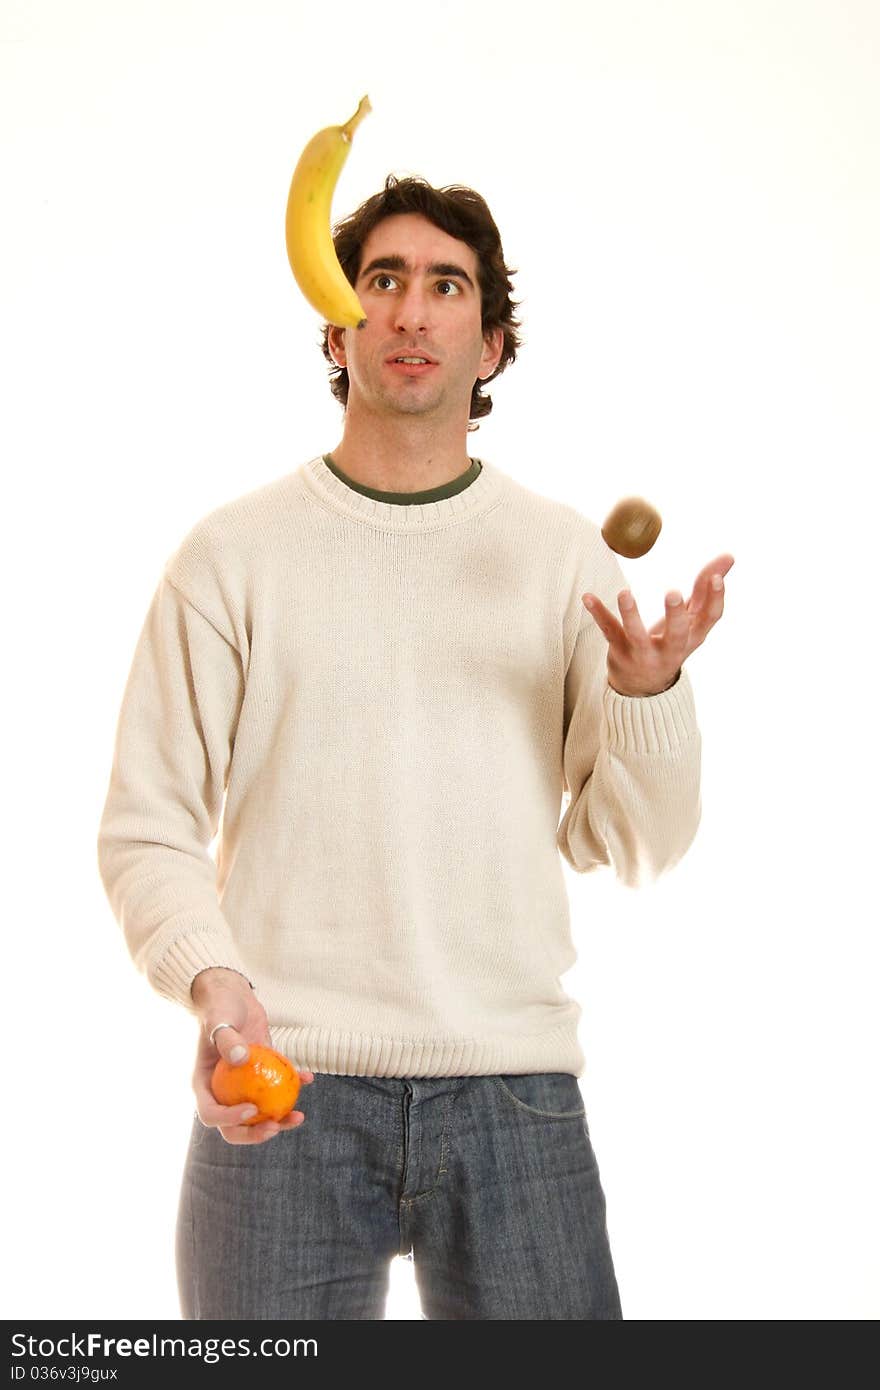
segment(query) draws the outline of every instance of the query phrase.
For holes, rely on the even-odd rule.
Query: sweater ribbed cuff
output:
[[[204,969],[219,967],[236,970],[254,987],[246,967],[229,935],[214,928],[206,928],[177,937],[160,957],[150,965],[147,972],[150,982],[159,993],[195,1012],[195,1005],[191,995],[192,980]]]
[[[606,683],[603,702],[607,747],[616,752],[644,754],[674,753],[698,733],[693,691],[686,669],[682,669],[679,677],[669,689],[648,697],[632,697],[621,694]]]

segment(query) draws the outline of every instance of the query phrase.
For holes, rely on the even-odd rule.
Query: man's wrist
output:
[[[678,681],[682,673],[682,668],[680,668],[673,678],[663,690],[656,693],[665,693],[665,691],[671,689]]]
[[[656,691],[641,691],[635,692],[625,691],[621,691],[612,685],[610,681],[608,683],[611,689],[617,693],[625,696],[629,698],[651,698],[672,688],[678,681],[682,673],[682,668],[679,668],[678,672],[670,682],[664,687]]]
[[[218,967],[208,967],[198,972],[191,981],[190,994],[193,1002],[198,1003],[197,995],[201,994],[214,983],[221,983],[225,979],[234,984],[244,979],[250,989],[254,989],[252,983],[239,971],[230,967]]]

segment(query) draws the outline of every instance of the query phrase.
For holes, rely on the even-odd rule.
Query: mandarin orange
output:
[[[295,1104],[301,1085],[299,1073],[289,1059],[270,1047],[249,1043],[249,1056],[242,1064],[234,1065],[220,1057],[212,1073],[211,1090],[220,1104],[229,1105],[250,1102],[258,1106],[257,1114],[243,1123],[252,1126],[268,1119],[279,1121],[288,1115]]]

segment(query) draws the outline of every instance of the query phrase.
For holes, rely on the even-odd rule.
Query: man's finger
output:
[[[218,1127],[222,1136],[227,1142],[248,1144],[264,1142],[268,1139],[274,1137],[279,1131],[279,1125],[273,1121],[267,1121],[251,1126],[226,1126]]]
[[[727,551],[702,568],[696,579],[692,597],[689,601],[689,606],[692,612],[697,608],[702,609],[706,607],[707,597],[713,597],[714,593],[711,589],[711,581],[714,574],[720,574],[724,579],[735,562],[733,556]]]
[[[294,1110],[279,1121],[267,1120],[255,1125],[224,1125],[219,1127],[227,1142],[246,1143],[264,1142],[283,1131],[299,1128],[305,1121],[305,1114],[300,1111]]]
[[[213,1021],[209,1020],[204,1027],[210,1041],[213,1032],[213,1044],[220,1056],[233,1065],[239,1065],[247,1059],[249,1051],[249,1045],[241,1033],[233,1025],[221,1026],[222,1020]]]
[[[690,625],[691,615],[683,600],[683,595],[677,589],[667,594],[665,599],[666,619],[666,631],[678,640],[687,635]]]
[[[261,1126],[246,1126],[244,1121],[257,1113],[257,1106],[250,1102],[241,1102],[231,1106],[226,1106],[217,1102],[211,1091],[204,1092],[199,1098],[198,1113],[201,1123],[207,1127],[238,1128],[257,1128]]]
[[[595,595],[588,592],[582,595],[582,601],[586,609],[590,613],[600,630],[610,642],[612,638],[616,643],[621,643],[627,640],[627,633],[621,624],[610,612]]]

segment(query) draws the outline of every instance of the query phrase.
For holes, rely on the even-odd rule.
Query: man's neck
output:
[[[356,442],[347,431],[341,441],[330,453],[334,465],[352,481],[376,490],[401,494],[424,491],[440,487],[459,478],[471,468],[473,460],[467,455],[465,443],[457,439],[439,442],[434,438],[419,438],[413,435],[395,441],[359,433]]]

